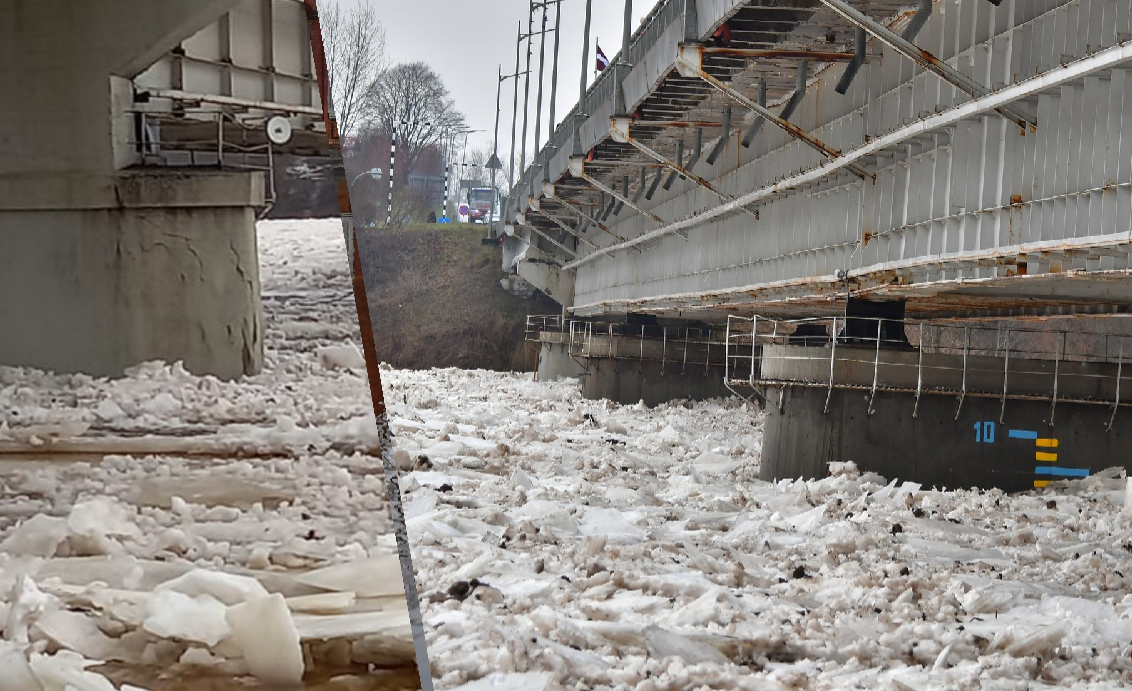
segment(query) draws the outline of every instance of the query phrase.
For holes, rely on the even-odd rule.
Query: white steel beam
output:
[[[626,242],[604,248],[568,264],[569,269],[589,263],[603,255],[627,249],[659,238],[665,235],[701,225],[753,203],[782,192],[815,182],[846,169],[852,164],[892,147],[940,129],[952,126],[964,120],[993,111],[1015,102],[1117,66],[1132,60],[1132,42],[1102,50],[1088,57],[1052,69],[1037,76],[1008,86],[944,111],[916,121],[870,141],[821,166],[794,175],[740,196],[732,201],[694,216],[680,220],[644,234]]]

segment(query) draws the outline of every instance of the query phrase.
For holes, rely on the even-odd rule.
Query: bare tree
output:
[[[387,134],[397,128],[397,163],[399,174],[407,175],[412,172],[423,150],[430,145],[439,144],[444,135],[465,128],[465,116],[455,108],[454,102],[439,76],[422,61],[397,65],[383,73],[368,93],[368,109],[374,116],[376,126]]]
[[[385,47],[386,35],[383,25],[378,21],[372,0],[365,0],[346,9],[339,0],[327,3],[320,3],[321,24],[325,46],[328,74],[336,118],[341,136],[347,138],[355,135],[363,119],[366,95],[387,67]]]

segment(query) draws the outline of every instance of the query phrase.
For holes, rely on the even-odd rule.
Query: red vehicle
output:
[[[467,205],[469,209],[468,222],[476,224],[482,224],[489,223],[492,214],[495,197],[494,190],[488,187],[470,188],[467,195]]]

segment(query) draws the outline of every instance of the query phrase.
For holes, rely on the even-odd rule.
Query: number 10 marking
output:
[[[974,426],[976,433],[976,443],[994,443],[995,439],[995,423],[991,421],[985,422],[977,422]]]

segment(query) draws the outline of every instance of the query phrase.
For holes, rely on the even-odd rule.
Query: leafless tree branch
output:
[[[441,144],[444,136],[465,128],[465,117],[455,107],[454,101],[438,75],[422,61],[397,65],[384,72],[367,93],[367,112],[373,113],[375,126],[383,133],[391,133],[396,127],[398,168],[407,176],[414,168],[423,150],[433,144]]]
[[[345,9],[339,0],[323,1],[320,5],[320,17],[326,53],[328,73],[336,118],[341,136],[350,137],[355,135],[363,119],[366,95],[385,70],[387,64],[385,47],[386,35],[383,25],[378,21],[375,6],[369,0]]]

